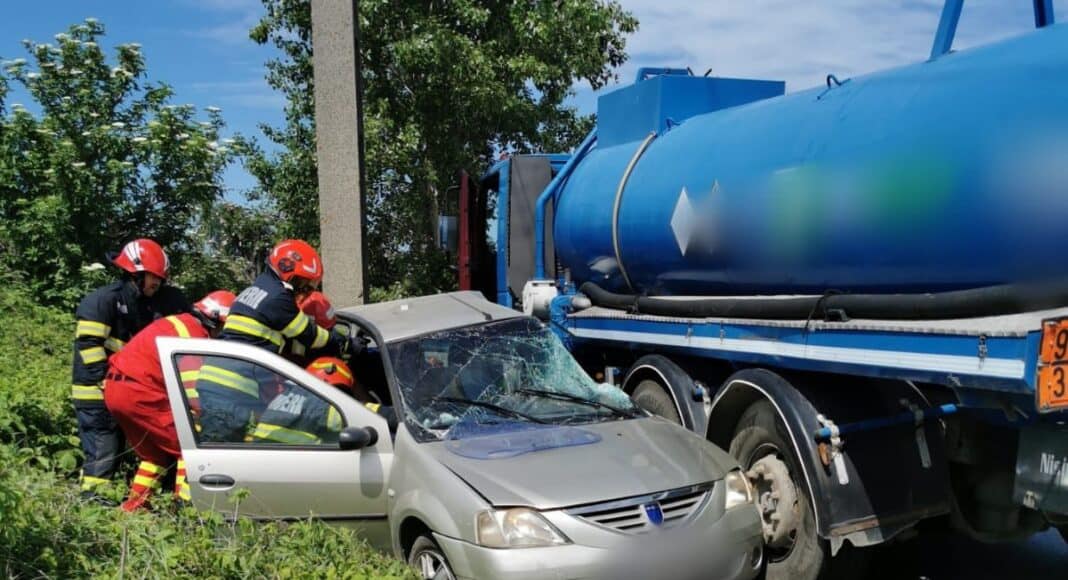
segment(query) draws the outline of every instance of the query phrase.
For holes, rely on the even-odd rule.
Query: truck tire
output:
[[[653,354],[641,357],[630,367],[621,387],[639,407],[693,431],[703,432],[705,428],[704,417],[695,412],[690,403],[695,387],[694,381],[687,372],[670,359],[662,355]]]
[[[408,561],[409,565],[414,568],[420,578],[424,580],[455,580],[455,576],[442,550],[429,534],[425,534],[418,537],[413,544]]]
[[[832,558],[829,543],[818,536],[812,502],[807,489],[798,475],[802,473],[800,463],[785,427],[771,403],[765,399],[750,405],[739,418],[728,452],[740,462],[753,481],[765,528],[767,575],[768,580],[808,580],[864,577],[867,553],[861,554],[850,546],[844,546],[836,558]],[[788,501],[789,505],[774,505],[782,500]]]
[[[666,388],[657,381],[652,379],[644,379],[636,387],[631,397],[637,406],[654,414],[680,425],[683,424],[678,412],[674,401],[668,393]]]

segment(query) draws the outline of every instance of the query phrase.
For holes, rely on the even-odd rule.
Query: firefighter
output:
[[[299,309],[306,314],[319,326],[333,333],[337,323],[335,311],[330,302],[323,293],[317,290],[308,292],[297,295],[296,302]],[[306,348],[299,341],[289,340],[285,352],[286,358],[301,366],[305,366],[310,362],[306,354]],[[345,340],[344,335],[339,338]]]
[[[253,440],[257,441],[293,444],[319,444],[324,441],[335,441],[343,425],[341,417],[333,406],[301,389],[290,388],[284,391],[272,401],[263,414],[253,434]],[[305,368],[312,375],[326,383],[342,390],[365,404],[368,408],[385,416],[392,426],[392,411],[390,407],[368,402],[368,393],[356,380],[349,366],[343,361],[335,357],[319,357]]]
[[[298,296],[297,301],[298,307],[305,313],[310,316],[321,326],[329,330],[333,330],[336,325],[336,314],[335,310],[330,302],[322,292],[315,290]]]
[[[281,355],[288,339],[300,344],[308,355],[345,355],[349,349],[348,339],[321,327],[296,305],[297,295],[315,290],[323,277],[323,264],[317,252],[306,242],[299,240],[285,240],[274,246],[267,259],[267,269],[247,288],[238,295],[221,335],[221,339],[249,343]],[[196,387],[201,401],[201,436],[204,441],[237,443],[247,440],[259,414],[277,393],[278,384],[277,377],[253,363],[232,359],[219,359],[201,367]]]
[[[141,460],[128,497],[121,507],[126,511],[134,511],[145,506],[167,472],[176,462],[175,495],[188,501],[189,494],[185,479],[185,468],[163,377],[163,370],[156,344],[157,337],[205,338],[218,336],[235,297],[230,291],[219,290],[209,294],[194,304],[193,312],[168,316],[152,323],[136,335],[121,352],[110,358],[103,401],[121,428],[132,448]]]
[[[252,440],[293,444],[320,444],[324,439],[335,440],[343,425],[341,417],[332,405],[300,388],[288,388],[273,399],[264,412],[252,435]],[[352,372],[343,360],[333,357],[320,357],[311,363],[306,370],[326,383],[351,393],[356,385]]]
[[[96,489],[109,480],[115,469],[118,454],[123,444],[121,431],[105,407],[102,387],[110,356],[117,352],[139,331],[157,318],[190,311],[190,304],[180,290],[165,284],[169,273],[169,261],[163,249],[152,239],[137,239],[127,244],[111,261],[123,271],[122,280],[100,288],[83,298],[76,311],[77,322],[73,361],[71,398],[75,408],[81,444],[85,457],[81,478],[82,495],[86,498],[97,498]]]

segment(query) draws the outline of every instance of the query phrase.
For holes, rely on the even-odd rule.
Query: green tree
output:
[[[497,152],[561,151],[577,144],[593,123],[564,104],[576,83],[587,82],[596,90],[614,78],[614,70],[625,61],[625,35],[636,30],[637,21],[612,0],[529,0],[521,2],[462,0],[447,2],[365,0],[359,1],[364,102],[368,222],[367,253],[371,284],[380,287],[403,286],[408,292],[428,292],[453,286],[444,256],[433,247],[434,215],[458,169],[484,170]],[[318,236],[318,218],[310,6],[309,0],[263,0],[267,13],[251,32],[253,41],[277,45],[284,57],[268,62],[268,82],[287,96],[285,127],[263,127],[267,138],[283,146],[278,155],[255,154],[248,166],[261,185],[259,195],[271,200],[282,219],[284,234],[315,240]]]
[[[105,253],[136,237],[153,237],[169,251],[175,271],[181,272],[187,255],[201,253],[194,227],[221,197],[221,172],[237,153],[235,143],[220,142],[219,135],[224,125],[219,109],[209,107],[201,119],[192,105],[171,105],[173,92],[167,84],[148,82],[145,62],[138,44],[119,44],[111,63],[97,42],[105,33],[102,23],[89,19],[56,36],[56,44],[23,42],[33,64],[24,59],[7,60],[0,75],[0,86],[18,82],[35,103],[39,113],[13,103],[0,123],[0,263],[6,269],[20,272],[37,296],[46,302],[71,304],[102,277],[85,273],[86,265],[104,260]]]
[[[180,272],[180,281],[193,300],[215,289],[229,289],[236,292],[252,281],[262,271],[270,246],[277,238],[276,217],[268,208],[254,204],[218,201],[201,217],[192,233],[193,244],[185,256],[186,267]]]

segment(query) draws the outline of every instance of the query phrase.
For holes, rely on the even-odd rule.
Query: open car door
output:
[[[161,338],[157,342],[192,499],[198,508],[261,519],[286,520],[314,518],[358,526],[370,542],[388,547],[387,483],[394,452],[387,422],[344,392],[322,382],[281,357],[251,345],[216,340]],[[235,408],[247,410],[231,434],[219,437],[217,429],[204,430],[201,420],[230,412]],[[360,449],[343,449],[338,440],[342,431],[349,427],[372,428],[378,440]],[[268,424],[272,412],[280,410],[303,419],[285,426]],[[205,377],[213,376],[215,391],[210,396]],[[200,376],[195,391],[190,376]],[[234,388],[217,388],[220,383]]]

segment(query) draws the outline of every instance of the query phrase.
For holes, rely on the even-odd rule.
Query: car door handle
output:
[[[235,480],[231,477],[225,475],[215,474],[208,474],[199,478],[199,482],[203,487],[216,488],[226,488],[234,486]]]

